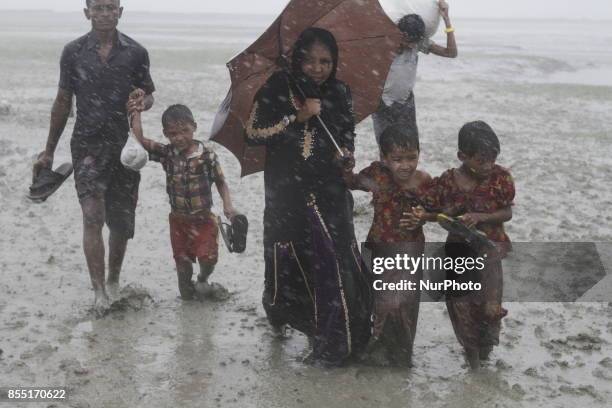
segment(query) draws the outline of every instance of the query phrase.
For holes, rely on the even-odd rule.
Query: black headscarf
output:
[[[302,71],[302,65],[312,45],[318,42],[324,45],[329,49],[332,59],[333,66],[328,81],[335,78],[338,62],[338,45],[332,33],[327,30],[315,27],[311,27],[303,31],[294,45],[291,61],[291,72],[297,83],[304,92],[305,96],[311,98],[320,98],[321,91],[318,85]]]

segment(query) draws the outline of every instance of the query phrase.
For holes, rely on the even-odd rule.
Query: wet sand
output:
[[[286,342],[273,339],[260,303],[263,280],[262,232],[263,180],[261,173],[241,180],[236,160],[224,148],[216,146],[237,205],[252,222],[246,253],[234,256],[221,247],[220,262],[212,279],[227,285],[233,296],[225,303],[179,301],[167,227],[168,206],[163,171],[153,162],[143,170],[135,240],[130,243],[121,282],[127,300],[105,318],[95,318],[90,310],[93,297],[81,247],[81,216],[72,179],[44,204],[32,204],[24,197],[31,178],[31,165],[46,139],[50,107],[56,90],[58,57],[63,44],[87,28],[78,16],[68,15],[49,22],[37,32],[17,29],[21,16],[0,17],[4,32],[0,37],[0,98],[10,106],[0,109],[0,249],[0,386],[67,386],[71,401],[56,406],[85,407],[424,407],[572,407],[577,406],[606,407],[612,399],[612,303],[506,303],[509,313],[503,324],[500,346],[494,350],[491,361],[480,373],[468,373],[443,304],[422,304],[415,348],[414,369],[403,370],[357,364],[330,370],[303,365],[298,359],[306,352],[306,338],[295,332]],[[520,56],[498,66],[500,56],[466,34],[462,58],[451,62],[422,57],[416,94],[422,142],[422,167],[434,175],[455,164],[456,133],[467,120],[485,119],[498,131],[503,148],[499,163],[511,169],[517,185],[516,207],[507,231],[514,241],[610,241],[612,230],[609,151],[612,146],[612,88],[604,86],[516,81],[516,76],[539,69],[542,59],[531,59],[529,48],[511,51]],[[137,16],[124,29],[149,48],[158,90],[156,106],[144,116],[146,133],[161,140],[159,119],[165,106],[179,101],[192,106],[204,138],[229,84],[224,64],[263,27],[246,25],[240,35],[218,34],[224,43],[202,34],[201,41],[185,38],[178,42],[147,30],[146,16]],[[358,126],[357,168],[364,167],[377,157],[370,119]],[[367,194],[356,193],[356,227],[358,238],[364,239],[372,216]],[[56,165],[69,159],[69,134],[74,122],[72,118],[56,152]],[[441,240],[445,234],[433,226],[425,231],[430,241]],[[491,69],[474,72],[463,67],[476,61]],[[165,32],[179,29],[180,22],[170,22]],[[568,64],[560,56],[557,65]],[[10,406],[55,406],[48,404]]]

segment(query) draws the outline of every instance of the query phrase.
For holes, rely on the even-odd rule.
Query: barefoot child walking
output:
[[[423,251],[425,239],[421,225],[413,225],[411,229],[404,227],[403,214],[420,203],[417,190],[432,179],[427,173],[417,169],[420,151],[418,135],[415,129],[409,126],[391,125],[382,133],[380,140],[382,160],[375,162],[355,175],[350,168],[344,172],[349,188],[372,192],[374,209],[374,217],[367,239],[368,244],[402,244],[402,249],[414,256],[419,256]],[[393,365],[410,366],[419,310],[420,291],[384,291],[374,291],[374,308],[373,331],[369,351],[382,350],[386,355],[387,362]],[[419,281],[422,274],[421,270],[413,275],[406,271],[395,271],[386,271],[380,277],[385,283],[400,282],[407,279]],[[374,249],[373,257],[378,255]]]
[[[215,153],[194,138],[197,125],[189,108],[183,105],[172,105],[162,115],[163,134],[169,139],[170,143],[165,145],[144,137],[140,112],[134,111],[132,115],[132,127],[135,137],[149,153],[150,159],[161,163],[167,177],[167,189],[171,206],[171,212],[169,216],[171,241],[177,272],[180,295],[185,300],[190,300],[199,295],[219,300],[228,298],[228,291],[218,283],[209,283],[208,279],[213,271],[218,259],[218,228],[216,216],[211,212],[212,202],[211,186],[214,181],[223,202],[224,213],[229,219],[238,214],[232,205],[229,189]],[[193,269],[192,264],[197,260],[201,269],[196,284],[192,281]]]
[[[511,248],[510,240],[504,229],[504,223],[512,219],[512,207],[515,194],[514,183],[510,172],[495,163],[500,151],[500,143],[493,129],[485,122],[478,121],[465,124],[459,132],[458,145],[458,157],[462,166],[448,170],[431,181],[423,191],[422,198],[426,211],[417,210],[413,211],[415,224],[424,221],[435,221],[438,213],[459,217],[469,227],[474,227],[483,233],[497,245],[495,249],[477,250],[477,256],[486,256],[485,268],[480,275],[482,289],[464,294],[447,296],[446,303],[453,327],[458,340],[465,350],[467,360],[473,370],[479,368],[481,360],[486,360],[495,345],[499,344],[501,320],[508,312],[501,307],[503,283],[501,260]],[[446,243],[462,243],[464,239],[449,233]]]

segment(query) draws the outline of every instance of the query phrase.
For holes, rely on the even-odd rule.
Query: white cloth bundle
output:
[[[381,5],[387,14],[396,21],[403,16],[409,14],[417,14],[423,19],[426,29],[426,37],[430,38],[437,32],[440,22],[439,6],[437,0],[380,0]]]
[[[135,137],[131,131],[128,139],[124,147],[121,152],[120,160],[124,167],[132,170],[137,171],[141,170],[146,164],[148,160],[148,153]]]

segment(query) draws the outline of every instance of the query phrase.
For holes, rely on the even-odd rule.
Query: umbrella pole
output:
[[[343,159],[345,155],[337,143],[335,139],[323,121],[319,115],[315,116],[326,132],[332,142],[340,155]]]

